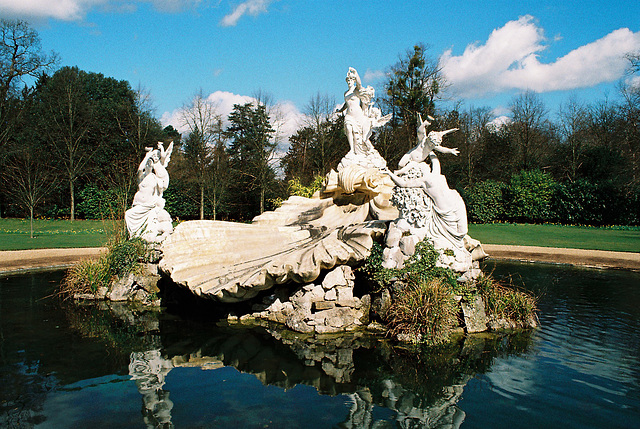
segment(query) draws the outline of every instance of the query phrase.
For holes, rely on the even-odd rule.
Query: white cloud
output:
[[[364,75],[364,80],[367,81],[375,82],[381,80],[381,79],[386,77],[386,73],[384,71],[380,70],[373,70],[367,69]]]
[[[278,132],[281,141],[279,150],[286,151],[289,143],[289,137],[294,134],[304,121],[304,116],[292,102],[286,101],[282,101],[271,107],[271,122],[273,126]],[[217,91],[207,96],[207,100],[216,106],[218,114],[222,115],[224,127],[228,126],[228,115],[232,112],[234,104],[243,104],[257,102],[254,97],[246,96],[224,91]],[[175,129],[184,134],[188,131],[186,126],[182,123],[181,116],[182,109],[177,109],[171,112],[165,112],[162,116],[161,121],[164,126],[172,125]]]
[[[152,3],[154,7],[158,10],[165,12],[178,12],[189,8],[198,6],[203,0],[138,0],[136,1]]]
[[[241,104],[252,103],[256,101],[254,97],[240,95],[225,91],[216,91],[208,96],[207,100],[213,103],[217,108],[218,112],[223,118],[224,125],[227,126],[227,117],[232,112],[234,104]]]
[[[135,10],[137,3],[151,3],[156,9],[166,12],[174,12],[197,6],[203,0],[82,0],[0,0],[0,12],[4,15],[21,18],[33,18],[40,19],[45,18],[50,18],[70,21],[83,19],[88,11],[98,7],[102,7],[110,10],[125,11],[130,11]]]
[[[20,1],[10,0],[0,0],[0,11],[4,14],[16,17],[54,18],[64,20],[76,20],[81,18],[87,9],[93,6],[100,1],[82,0],[62,0],[58,1],[42,0],[24,0]]]
[[[465,97],[474,97],[511,89],[528,89],[538,92],[542,92],[590,87],[605,82],[610,82],[622,77],[627,63],[624,57],[626,53],[640,49],[640,32],[635,33],[625,28],[616,30],[600,39],[576,49],[548,64],[540,62],[538,54],[546,48],[543,30],[534,21],[533,16],[525,16],[515,21],[510,21],[501,28],[494,30],[484,45],[470,44],[460,56],[453,56],[451,50],[446,51],[439,60],[444,74],[458,96]]]
[[[273,0],[246,0],[236,6],[232,12],[221,19],[220,25],[224,27],[235,26],[240,19],[245,15],[250,14],[248,15],[256,16],[262,13],[267,13],[268,6],[272,3]]]
[[[507,116],[503,115],[496,117],[492,120],[487,123],[487,128],[495,130],[498,130],[511,122],[511,118]]]

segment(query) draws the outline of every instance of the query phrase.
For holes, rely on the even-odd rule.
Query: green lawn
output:
[[[30,238],[30,225],[28,219],[0,219],[0,250],[17,250],[47,248],[94,247],[104,246],[108,240],[114,227],[114,221],[80,220],[72,222],[68,220],[34,220],[34,238]]]
[[[603,228],[576,226],[567,226],[547,224],[540,225],[503,223],[501,224],[469,224],[469,235],[483,243],[495,244],[569,248],[634,252],[640,252],[640,227]]]
[[[547,224],[541,225],[501,223],[503,224],[469,224],[469,234],[483,243],[490,244],[499,244],[570,248],[640,252],[640,228],[636,227],[619,229],[553,225]],[[112,234],[108,233],[115,227],[113,221],[77,220],[73,222],[66,220],[34,220],[34,239],[29,238],[29,219],[0,219],[0,250],[16,250],[42,248],[88,247],[104,246]]]

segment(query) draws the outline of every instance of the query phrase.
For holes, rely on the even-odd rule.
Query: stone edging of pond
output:
[[[600,268],[613,268],[640,271],[640,253],[558,248],[531,246],[499,245],[483,244],[484,249],[489,255],[489,259],[510,260],[564,264]],[[106,251],[105,247],[91,248],[37,249],[30,250],[0,251],[0,274],[5,274],[66,268],[83,259],[91,259],[96,258],[102,253]]]
[[[46,249],[17,250],[11,251],[0,251],[0,274],[17,273],[68,268],[77,262],[84,259],[96,259],[101,254],[107,251],[107,247],[94,247],[92,248],[68,248]]]
[[[488,253],[490,258],[497,259],[526,261],[527,262],[538,262],[575,265],[596,268],[610,268],[640,271],[640,253],[592,250],[528,246],[504,245],[492,245],[488,244],[483,246],[484,250]]]

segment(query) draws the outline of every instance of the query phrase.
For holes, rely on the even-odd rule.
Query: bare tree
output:
[[[65,67],[54,74],[48,81],[40,96],[42,109],[41,128],[50,144],[52,155],[60,163],[60,167],[69,186],[70,206],[70,221],[75,220],[75,185],[79,177],[86,172],[86,168],[89,162],[98,149],[97,145],[90,145],[88,137],[92,124],[94,112],[85,91],[85,73],[74,67]]]
[[[547,110],[538,94],[532,91],[527,91],[512,100],[510,107],[512,118],[509,127],[511,139],[518,151],[520,166],[525,169],[530,169],[540,162],[540,157],[542,154],[542,147],[547,140],[545,135],[548,131]]]
[[[335,98],[325,94],[316,93],[309,101],[304,110],[307,126],[315,130],[315,153],[320,159],[314,160],[316,164],[320,166],[320,173],[327,173],[329,160],[333,158],[330,153],[331,141],[331,121],[334,115],[336,104]],[[303,165],[307,160],[303,159]],[[304,172],[304,164],[302,169]]]
[[[636,51],[638,52],[629,53],[625,56],[629,62],[629,72],[633,74],[634,73],[640,73],[640,51]]]
[[[5,103],[9,95],[16,90],[17,86],[26,76],[37,77],[41,72],[49,69],[57,63],[58,57],[56,53],[46,54],[42,52],[40,39],[37,32],[29,27],[25,21],[0,19],[0,115],[4,114]]]
[[[625,85],[621,88],[622,102],[620,103],[619,110],[621,117],[621,135],[622,139],[621,150],[629,161],[631,169],[628,179],[628,188],[631,189],[637,188],[640,183],[640,86]]]
[[[595,146],[611,149],[615,149],[616,136],[617,110],[615,105],[607,97],[602,100],[597,102],[590,107],[589,112],[589,129],[591,138]]]
[[[584,145],[588,143],[589,112],[586,106],[578,101],[574,98],[570,98],[568,102],[561,105],[558,114],[560,121],[559,128],[565,153],[563,158],[564,162],[563,168],[569,181],[573,182],[577,178],[579,170],[583,161],[583,151]]]
[[[217,195],[222,178],[214,175],[215,169],[216,154],[220,155],[215,146],[224,143],[222,139],[222,119],[215,104],[204,96],[203,91],[199,90],[188,104],[183,107],[181,118],[183,125],[188,128],[189,134],[183,143],[183,152],[191,170],[190,179],[197,184],[199,192],[200,219],[204,219],[205,196],[208,186],[213,191],[214,213],[215,220],[215,206],[217,202]]]
[[[17,117],[21,112],[12,101],[20,92],[19,84],[24,83],[24,78],[28,76],[36,78],[43,72],[51,69],[58,62],[58,55],[53,52],[46,54],[42,52],[40,39],[37,32],[29,27],[25,21],[17,20],[0,19],[0,147],[4,146],[13,130]]]
[[[22,143],[14,150],[2,169],[2,174],[4,181],[7,185],[7,192],[11,196],[22,206],[29,212],[30,224],[30,237],[33,238],[33,225],[34,211],[36,207],[45,197],[54,183],[51,166],[49,164],[50,159],[45,152],[32,141]]]
[[[467,184],[473,184],[476,179],[476,166],[481,156],[482,148],[486,135],[489,131],[488,127],[491,120],[491,110],[487,107],[469,108],[469,110],[461,114],[457,124],[446,124],[444,128],[457,127],[461,128],[459,132],[451,136],[454,140],[449,146],[459,145],[460,153],[460,159]]]
[[[269,161],[270,165],[274,167],[278,160],[284,153],[286,149],[281,147],[288,118],[284,110],[282,105],[276,102],[274,97],[272,94],[261,89],[259,89],[254,92],[253,97],[258,105],[264,106],[272,128],[273,128],[273,133],[271,136],[271,140],[275,145],[273,153]]]

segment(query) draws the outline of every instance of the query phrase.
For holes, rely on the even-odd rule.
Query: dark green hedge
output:
[[[598,183],[583,179],[572,182],[557,182],[547,173],[536,170],[521,172],[513,176],[508,183],[487,180],[468,187],[462,191],[467,207],[469,222],[486,223],[500,221],[530,223],[552,222],[564,224],[583,225],[638,225],[640,221],[640,188],[625,194],[621,189],[611,182]]]

